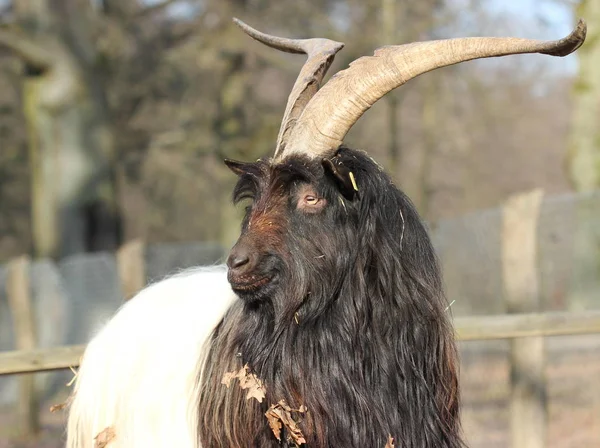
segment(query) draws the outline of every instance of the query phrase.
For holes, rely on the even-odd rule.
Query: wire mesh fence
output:
[[[569,194],[545,197],[541,206],[537,232],[538,272],[542,310],[549,311],[600,309],[600,191],[583,194]],[[455,219],[440,221],[432,230],[432,237],[443,267],[444,277],[449,300],[454,301],[452,308],[455,315],[499,314],[505,312],[502,261],[502,209],[498,208],[469,214]]]
[[[82,344],[86,343],[115,312],[124,301],[121,290],[116,257],[111,253],[96,253],[71,256],[57,263],[47,260],[33,261],[30,266],[31,290],[38,346],[47,347]],[[147,282],[155,282],[168,275],[193,266],[213,264],[223,260],[224,250],[218,243],[173,243],[148,246],[145,255]],[[6,295],[7,268],[0,266],[0,351],[15,350],[14,329]],[[37,385],[43,398],[51,396],[64,386],[64,380],[70,374],[63,372],[37,374]],[[16,377],[0,377],[0,406],[12,403],[16,400]]]
[[[583,194],[568,194],[544,198],[540,206],[536,235],[536,271],[539,288],[539,311],[583,311],[600,309],[600,191]],[[503,209],[494,209],[474,213],[454,219],[440,222],[433,228],[432,234],[443,268],[447,292],[455,316],[501,314],[506,312],[502,225]],[[560,447],[600,446],[600,335],[546,338],[544,350],[543,386],[536,383],[545,404],[546,422],[543,446]],[[511,447],[511,379],[514,380],[515,370],[510,360],[514,341],[475,341],[460,343],[461,361],[461,385],[463,397],[463,423],[469,447]]]
[[[536,269],[539,283],[540,311],[576,311],[600,309],[600,191],[586,194],[569,194],[544,198],[541,204],[536,232],[537,262]],[[114,254],[99,253],[74,256],[57,263],[44,260],[32,262],[30,269],[32,300],[34,304],[39,348],[86,343],[102,324],[108,320],[123,302],[117,260]],[[497,208],[437,222],[430,231],[443,268],[447,292],[453,314],[460,317],[506,313],[503,261],[503,208]],[[546,437],[548,447],[600,446],[600,336],[591,335],[547,339],[545,374],[547,378],[548,422]],[[465,430],[470,447],[509,446],[510,342],[506,341],[461,342],[462,374]],[[217,243],[178,243],[147,246],[144,251],[145,279],[151,282],[191,266],[212,264],[223,260],[226,251]],[[7,273],[5,267],[0,266],[0,350],[14,350],[14,334],[5,292]],[[48,399],[63,391],[71,373],[36,374],[37,386],[43,398]],[[0,406],[9,407],[16,399],[16,377],[2,377],[0,381]]]

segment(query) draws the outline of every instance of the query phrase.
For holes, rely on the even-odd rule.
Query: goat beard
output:
[[[281,446],[268,424],[265,413],[269,407],[284,400],[292,409],[308,408],[308,414],[291,414],[308,446],[373,446],[380,439],[384,445],[388,433],[408,447],[417,446],[410,443],[411,438],[421,437],[423,420],[432,419],[437,426],[450,426],[449,433],[458,433],[458,388],[455,368],[456,352],[449,325],[444,318],[436,323],[432,311],[414,310],[414,303],[405,303],[396,318],[408,320],[392,322],[386,309],[392,308],[378,292],[368,289],[369,280],[357,266],[365,266],[360,254],[351,252],[344,257],[356,259],[354,263],[331,256],[319,258],[319,263],[306,263],[305,255],[297,258],[281,277],[278,292],[259,303],[236,303],[214,332],[210,352],[204,365],[200,406],[200,436],[203,447]],[[235,386],[227,388],[221,384],[225,373],[239,371],[245,364],[266,386],[266,400],[261,403],[253,399],[246,399],[246,391]],[[414,411],[413,405],[420,401],[429,404],[429,410],[415,419],[407,418],[406,427],[399,428],[397,423]],[[447,441],[441,430],[437,440],[425,446],[456,447],[459,440]],[[284,446],[297,446],[284,425],[281,432]],[[342,271],[331,265],[340,263],[356,266]],[[429,388],[443,383],[444,390],[430,394]],[[399,351],[403,359],[400,367],[394,359]],[[393,377],[406,379],[390,383],[390,369]],[[386,397],[394,389],[401,397]],[[326,275],[332,272],[340,273],[334,278]],[[386,414],[395,415],[387,420]]]

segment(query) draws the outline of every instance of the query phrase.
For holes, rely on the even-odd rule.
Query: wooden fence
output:
[[[455,318],[454,324],[459,341],[510,339],[527,343],[549,336],[561,336],[600,333],[600,311],[576,312],[560,312],[468,317]],[[44,349],[22,350],[0,353],[0,375],[23,374],[49,371],[78,367],[85,345],[78,345]],[[511,410],[519,409],[522,414],[533,410],[542,418],[535,420],[511,420],[511,436],[513,448],[527,448],[535,444],[545,446],[545,436],[546,400],[543,394],[546,389],[545,378],[543,374],[537,381],[537,389],[541,390],[542,394],[528,394],[519,386],[518,379],[513,377],[511,392]],[[31,375],[24,375],[29,379],[21,384],[21,395],[18,409],[21,423],[29,431],[37,428],[38,407],[33,393]],[[527,361],[526,368],[532,364],[535,369],[544,370],[544,355],[533,362]],[[513,356],[511,368],[513,372],[521,368],[520,359]],[[541,362],[540,368],[535,362]]]
[[[32,302],[30,284],[31,261],[26,255],[13,260],[7,264],[6,292],[12,317],[17,351],[7,352],[0,352],[0,370],[2,374],[11,373],[29,373],[60,369],[77,366],[84,347],[62,347],[50,349],[36,349],[36,338],[35,315]],[[116,255],[122,297],[129,298],[144,287],[146,281],[144,273],[144,244],[140,241],[133,241],[120,248]],[[17,431],[22,434],[36,434],[39,430],[39,406],[33,375],[23,375],[19,380],[17,408],[19,427]],[[24,359],[23,354],[28,360],[26,369],[14,369],[15,364],[11,359]]]
[[[454,322],[458,340],[463,341],[510,339],[538,337],[578,335],[600,333],[600,311],[589,311],[587,312],[559,312],[532,314],[524,314],[489,316],[465,317],[456,318]],[[82,355],[85,349],[85,345],[73,345],[53,348],[0,352],[0,375],[34,373],[78,367]]]
[[[465,341],[503,339],[511,339],[511,398],[511,446],[515,448],[536,448],[545,446],[547,404],[545,394],[545,337],[552,336],[600,333],[600,311],[572,312],[541,312],[541,296],[538,278],[538,262],[537,231],[542,192],[538,190],[509,199],[502,210],[502,269],[504,300],[508,314],[455,318],[454,323],[458,340]],[[23,374],[78,367],[85,346],[67,346],[45,349],[36,349],[31,300],[29,296],[28,258],[21,258],[8,265],[7,292],[15,326],[16,351],[0,352],[0,375]],[[132,242],[123,247],[117,254],[118,269],[123,297],[131,297],[145,284],[144,245],[140,242]],[[19,414],[23,427],[29,432],[37,430],[37,408],[31,375],[24,375],[20,380]]]

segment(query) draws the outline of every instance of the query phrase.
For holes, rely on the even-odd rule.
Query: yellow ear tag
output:
[[[355,178],[352,172],[349,172],[349,176],[353,187],[355,191],[359,191],[358,186],[357,186]]]

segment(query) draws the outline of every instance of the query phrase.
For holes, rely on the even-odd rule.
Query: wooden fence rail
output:
[[[43,349],[37,349],[25,351],[16,351],[0,352],[0,375],[29,373],[65,369],[71,367],[77,367],[85,349],[85,345],[74,345]]]
[[[588,311],[584,312],[559,312],[528,314],[520,314],[456,318],[454,323],[459,341],[465,341],[501,339],[510,339],[535,336],[558,336],[600,333],[600,311]],[[0,375],[19,374],[64,369],[78,366],[85,347],[84,345],[22,351],[0,352]]]
[[[539,336],[562,336],[600,333],[600,311],[586,311],[584,312],[556,312],[521,314],[513,314],[490,316],[464,317],[455,319],[455,327],[458,334],[458,339],[464,341],[503,339],[512,339]]]

